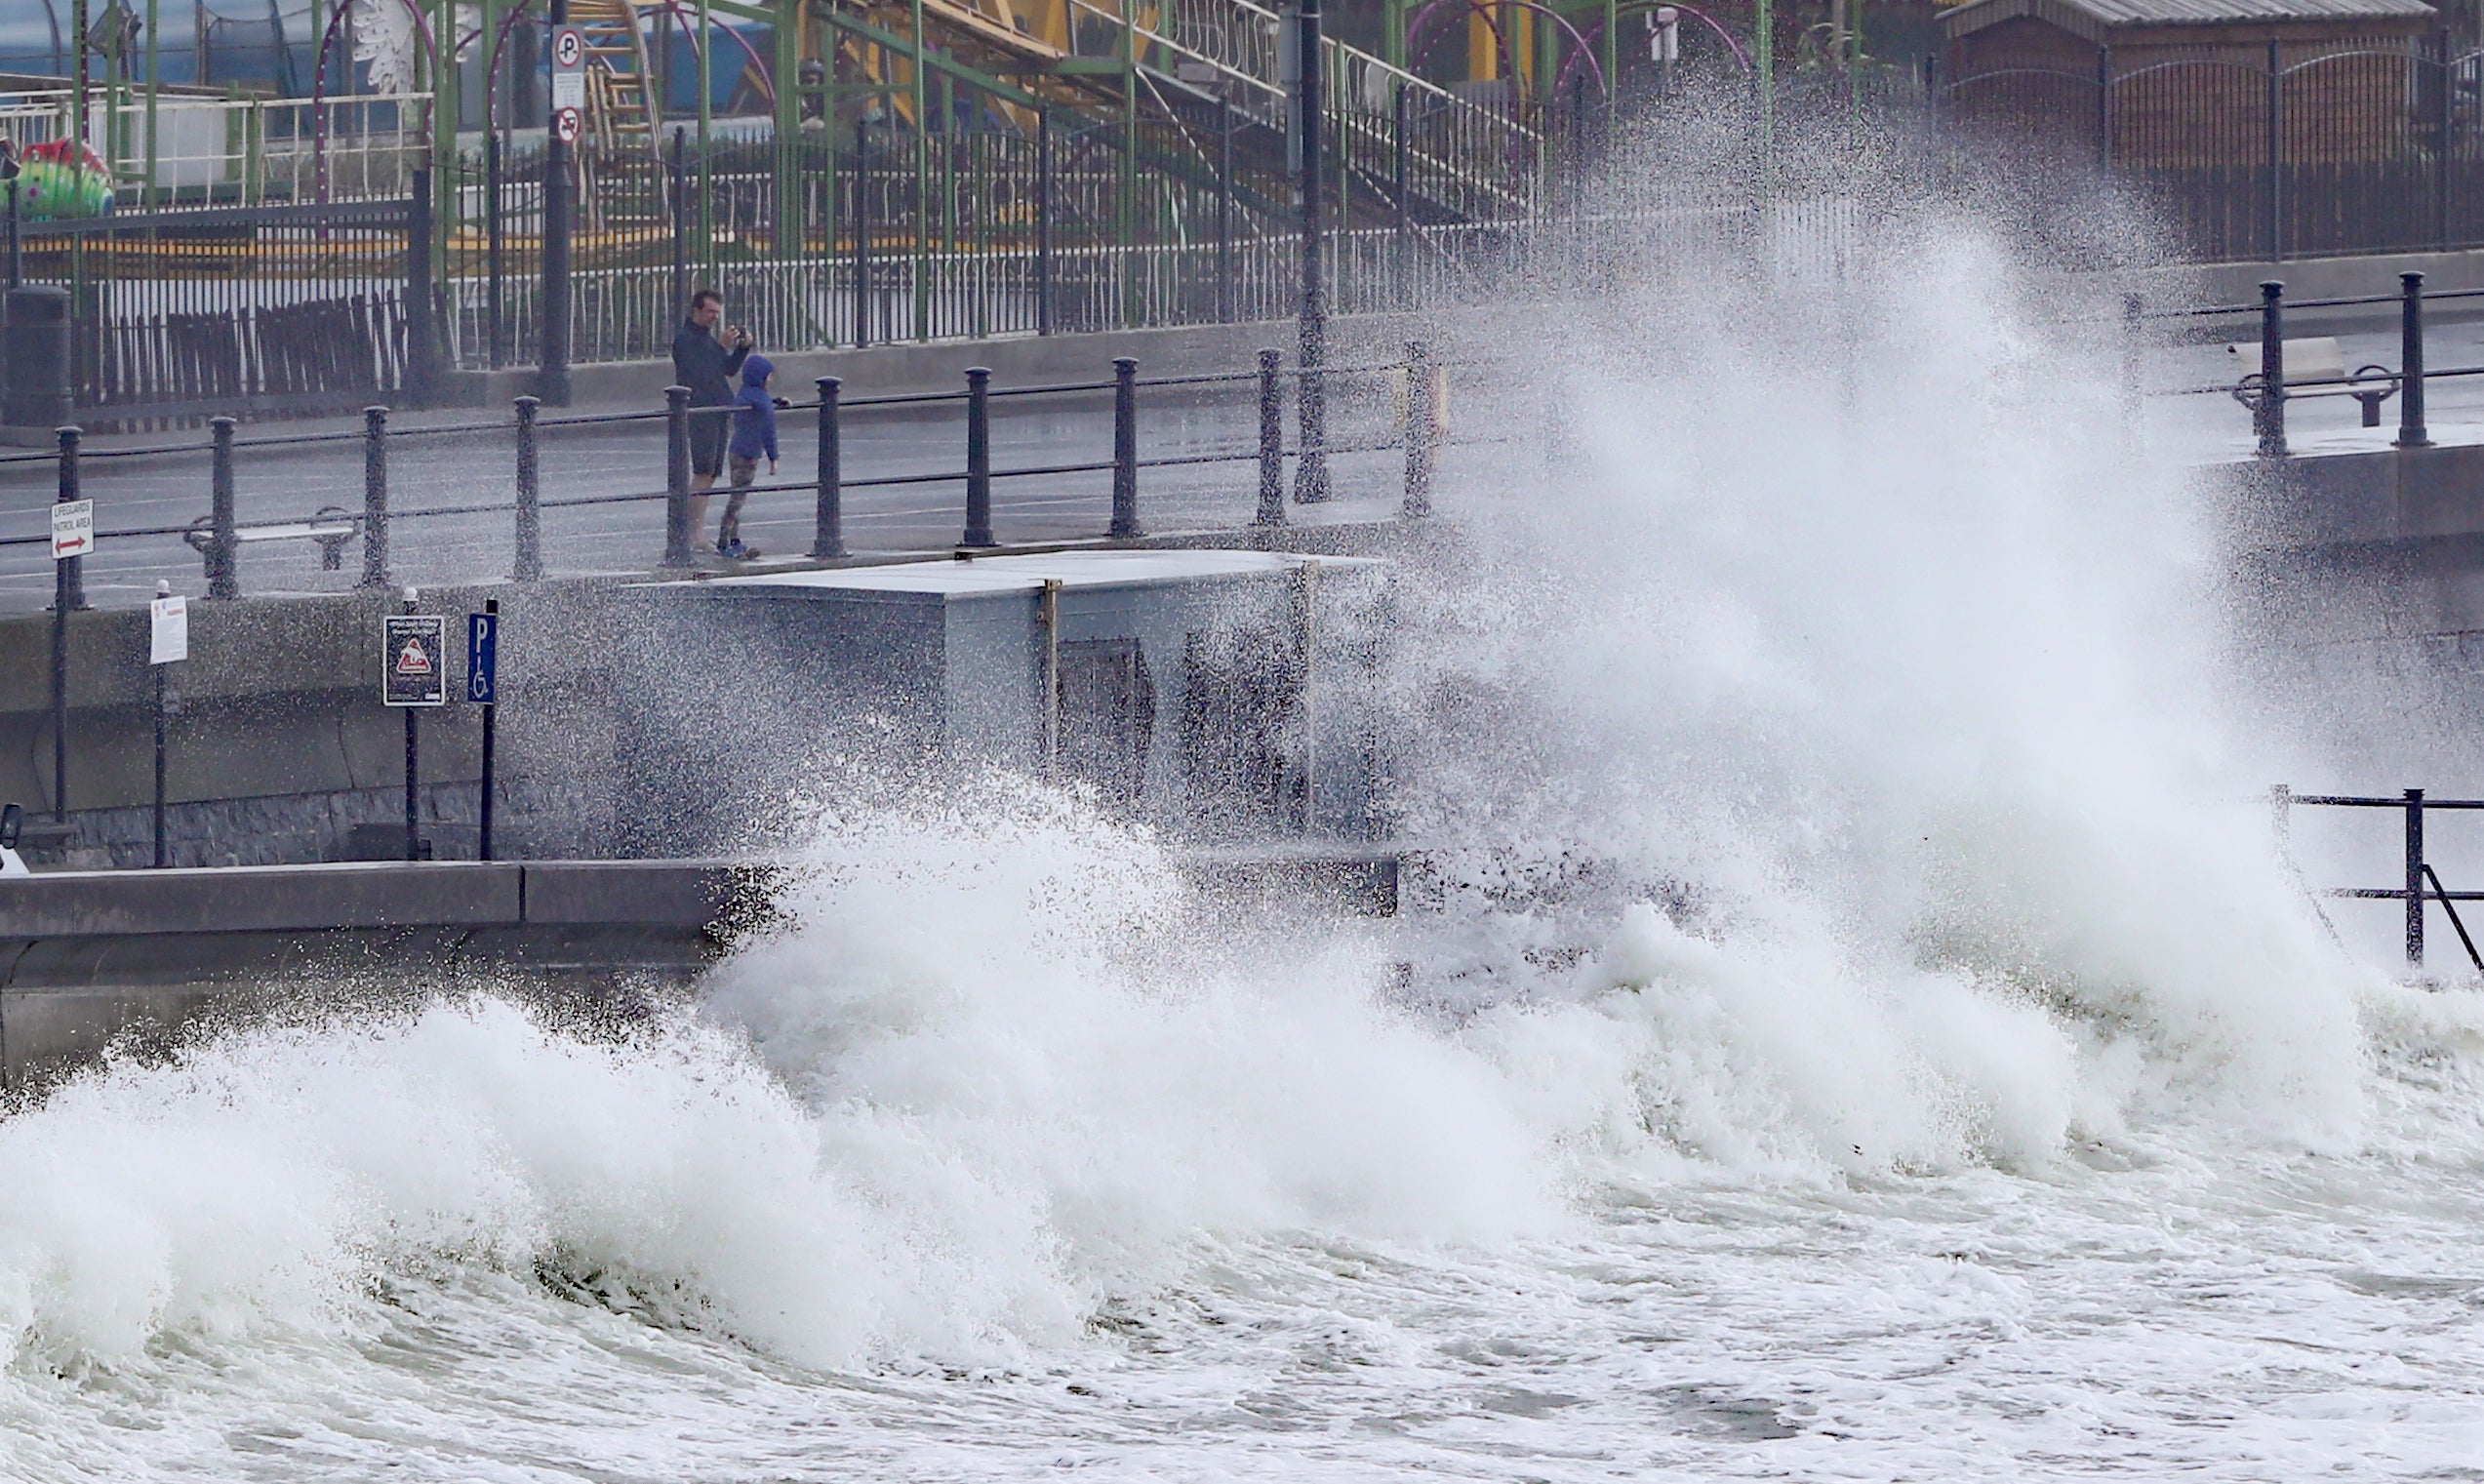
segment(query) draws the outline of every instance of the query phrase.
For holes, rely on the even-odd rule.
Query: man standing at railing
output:
[[[692,413],[688,425],[692,472],[689,522],[694,551],[712,553],[716,548],[705,541],[705,516],[709,491],[723,470],[732,416],[727,412],[701,409],[731,409],[736,398],[732,380],[750,351],[749,338],[740,327],[726,328],[720,340],[715,330],[723,316],[721,294],[703,286],[693,295],[689,315],[670,347],[677,384],[689,388]]]

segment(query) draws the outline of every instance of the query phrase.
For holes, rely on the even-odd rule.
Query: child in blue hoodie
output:
[[[739,519],[750,486],[755,482],[758,459],[765,457],[771,476],[777,472],[779,461],[776,411],[786,403],[773,397],[767,388],[775,368],[767,358],[753,353],[741,364],[741,385],[736,397],[729,464],[732,492],[719,523],[717,554],[731,560],[751,560],[761,555],[757,549],[745,546],[739,538]]]

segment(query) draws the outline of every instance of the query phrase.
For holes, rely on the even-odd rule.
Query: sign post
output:
[[[405,859],[410,862],[420,859],[419,776],[419,710],[447,704],[445,677],[445,617],[415,613],[420,594],[410,586],[405,593],[405,614],[383,617],[381,664],[383,703],[405,711]]]
[[[56,568],[56,592],[52,622],[51,693],[54,726],[54,812],[57,821],[65,822],[68,774],[67,614],[88,609],[82,582],[82,559],[95,548],[93,501],[82,497],[79,460],[82,431],[76,426],[58,428],[58,496],[52,508],[52,547]]]
[[[478,845],[479,860],[492,861],[494,810],[497,683],[498,599],[488,599],[483,613],[468,614],[466,701],[482,706],[481,758]]]
[[[167,729],[173,703],[168,700],[168,665],[188,659],[188,639],[185,597],[172,594],[169,582],[159,580],[155,597],[150,605],[150,665],[154,679],[153,867],[164,868],[170,864],[167,830]]]
[[[585,39],[569,21],[568,0],[548,0],[552,52],[550,119],[543,165],[541,355],[537,394],[546,406],[567,407],[572,399],[569,318],[573,207],[570,151],[581,131],[584,100]]]

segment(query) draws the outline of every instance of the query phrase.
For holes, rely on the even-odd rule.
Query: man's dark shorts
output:
[[[689,437],[692,470],[694,474],[715,476],[723,472],[733,418],[731,407],[713,411],[695,409],[689,421]]]

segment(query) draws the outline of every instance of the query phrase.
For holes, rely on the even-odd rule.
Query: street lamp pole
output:
[[[548,129],[543,170],[543,233],[541,256],[541,280],[540,336],[541,363],[537,392],[543,405],[566,408],[572,401],[570,363],[570,288],[572,242],[570,149],[558,126],[558,93],[555,89],[552,128]],[[549,0],[549,21],[556,46],[560,29],[568,24],[568,0]]]
[[[1298,385],[1300,443],[1294,496],[1298,502],[1315,502],[1331,498],[1325,444],[1324,363],[1326,311],[1322,264],[1323,99],[1322,17],[1319,0],[1297,0],[1295,69],[1296,135],[1299,144],[1297,182],[1302,252]]]

